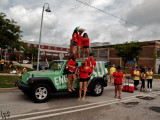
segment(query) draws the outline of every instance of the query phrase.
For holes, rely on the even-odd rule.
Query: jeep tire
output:
[[[103,88],[104,90],[102,82],[98,81],[97,81],[92,85],[91,90],[91,94],[94,96],[100,96],[103,92]]]
[[[47,101],[47,100],[50,96],[50,88],[47,84],[43,83],[39,83],[35,85],[34,85],[32,90],[31,93],[31,98],[32,98],[34,102],[38,103],[42,103]]]

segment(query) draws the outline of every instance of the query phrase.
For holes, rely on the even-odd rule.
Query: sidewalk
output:
[[[19,76],[16,74],[4,73],[0,73],[0,76]]]
[[[0,88],[0,92],[3,91],[10,91],[17,90],[15,91],[20,90],[16,87],[13,87],[11,88]]]

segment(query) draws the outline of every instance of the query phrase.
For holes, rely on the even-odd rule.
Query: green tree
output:
[[[128,61],[134,60],[135,57],[137,62],[138,62],[138,57],[139,59],[138,55],[139,55],[142,48],[142,46],[147,45],[146,43],[142,42],[134,41],[129,42],[131,43],[126,42],[123,44],[119,44],[115,45],[116,55],[119,57],[121,57],[124,63],[124,69],[127,62]]]
[[[11,20],[6,18],[6,15],[4,13],[0,13],[0,39],[1,43],[0,41],[0,46],[2,49],[6,49],[10,48],[10,50],[14,50],[15,47],[16,49],[21,46],[18,45],[21,44],[19,40],[20,40],[22,36],[21,33],[22,31],[20,30],[20,26],[18,25],[17,24],[13,19]]]
[[[22,54],[24,58],[29,57],[31,61],[32,57],[33,57],[34,62],[38,55],[38,49],[32,46],[33,47],[29,47],[25,45],[24,44],[23,48],[22,52],[23,50]]]

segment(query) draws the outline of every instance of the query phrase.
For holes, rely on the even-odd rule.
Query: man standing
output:
[[[93,53],[91,53],[90,52],[89,57],[86,61],[87,61],[87,66],[91,68],[92,70],[95,69],[96,69],[96,63],[94,59],[93,58]],[[90,78],[89,76],[88,78],[87,85],[88,85]]]
[[[140,75],[140,71],[138,65],[134,71],[134,89],[137,90],[138,90],[137,87],[139,85]]]
[[[116,70],[115,65],[113,63],[113,67],[110,68],[110,83],[112,83],[113,74]]]

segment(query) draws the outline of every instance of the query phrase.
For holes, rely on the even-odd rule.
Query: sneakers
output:
[[[147,91],[150,92],[152,91],[151,87],[150,90],[148,87]]]

